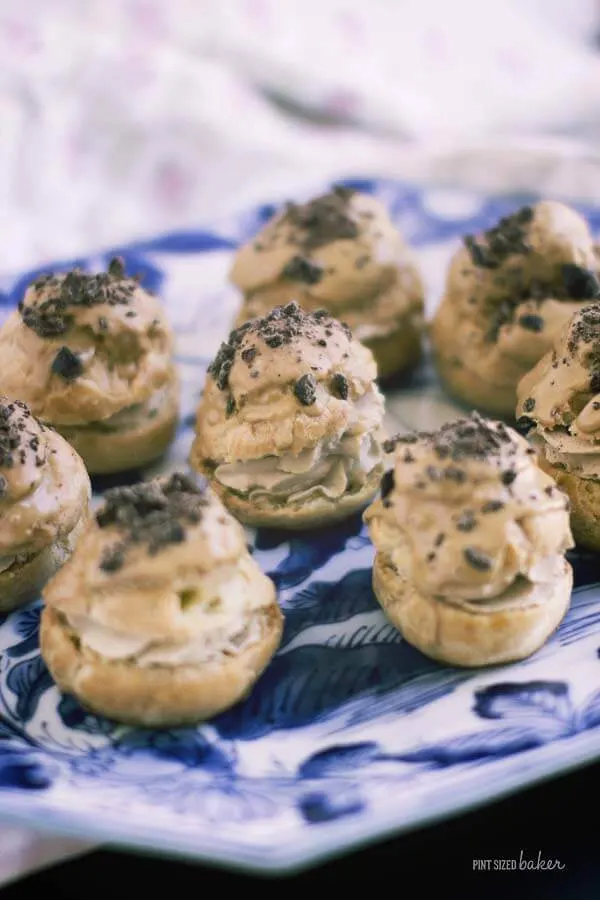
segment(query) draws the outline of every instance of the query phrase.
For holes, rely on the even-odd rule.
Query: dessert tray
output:
[[[261,872],[285,872],[301,869],[375,839],[453,815],[600,757],[600,559],[592,554],[570,553],[576,579],[571,609],[553,638],[529,660],[518,664],[471,671],[439,666],[405,643],[381,611],[370,589],[373,550],[359,515],[335,527],[292,535],[268,530],[247,533],[257,562],[275,581],[286,620],[281,648],[247,700],[202,727],[156,731],[126,728],[90,714],[55,688],[38,652],[39,603],[0,620],[0,819],[79,838]],[[184,389],[184,415],[167,463],[127,475],[130,482],[185,466],[192,436],[193,416],[206,367],[230,325],[238,300],[225,281],[233,250],[271,216],[275,207],[266,205],[201,231],[175,233],[117,248],[87,259],[68,260],[0,282],[0,314],[7,314],[35,274],[73,268],[104,269],[115,252],[123,257],[128,271],[161,296],[178,335],[178,360]],[[461,234],[485,228],[524,201],[524,197],[496,199],[446,190],[427,190],[385,181],[347,180],[344,184],[377,194],[418,253],[431,305],[439,298],[446,263]],[[388,426],[393,431],[436,428],[461,412],[442,392],[426,359],[412,378],[387,394]],[[126,480],[121,476],[95,479],[96,494]],[[595,233],[600,232],[600,210],[584,209]]]

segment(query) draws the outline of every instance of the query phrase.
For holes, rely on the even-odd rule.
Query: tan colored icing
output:
[[[8,396],[25,400],[38,418],[56,425],[81,425],[113,416],[125,407],[145,401],[171,378],[173,336],[158,299],[145,291],[135,282],[127,279],[116,284],[125,284],[130,293],[127,303],[98,303],[68,307],[70,323],[66,332],[43,337],[25,323],[25,317],[46,302],[60,297],[67,276],[59,275],[46,282],[34,284],[27,290],[20,311],[14,311],[0,330],[0,351],[3,361],[3,390]],[[67,346],[79,359],[83,370],[77,378],[66,379],[52,370],[58,351]]]
[[[82,462],[73,449],[55,432],[40,425],[23,403],[9,403],[0,397],[0,410],[2,417],[0,424],[0,440],[2,444],[0,467],[0,556],[7,557],[33,554],[53,542],[59,534],[70,532],[88,505],[90,487]],[[9,450],[10,460],[6,456],[6,442],[14,443],[18,440],[18,445]]]
[[[571,317],[584,303],[578,299],[568,299],[563,280],[563,267],[570,265],[598,273],[598,262],[589,228],[579,214],[560,203],[545,201],[533,206],[531,220],[522,224],[523,239],[528,251],[506,255],[492,268],[475,264],[467,246],[462,246],[455,252],[449,269],[445,294],[433,322],[433,337],[437,352],[449,358],[455,350],[457,363],[490,385],[511,388],[546,353]],[[491,241],[484,233],[474,238],[485,254]]]
[[[564,495],[558,490],[553,480],[539,468],[527,442],[510,428],[475,417],[431,436],[419,436],[415,443],[398,445],[395,452],[394,485],[382,503],[375,504],[366,515],[376,550],[388,554],[394,562],[395,552],[401,552],[403,567],[406,555],[400,549],[407,542],[410,552],[410,577],[419,591],[427,595],[475,601],[481,601],[500,596],[520,577],[536,582],[551,580],[556,570],[557,558],[573,545]],[[474,438],[456,437],[457,429],[472,429]],[[470,452],[469,446],[481,447],[483,452]]]
[[[526,416],[536,425],[535,439],[551,463],[559,465],[581,477],[596,480],[600,479],[600,303],[594,303],[577,312],[555,341],[555,345],[521,381],[518,388],[517,416]]]
[[[236,255],[230,274],[231,281],[244,293],[245,301],[239,321],[264,314],[274,307],[295,299],[308,311],[326,307],[334,316],[344,319],[354,329],[362,325],[376,329],[377,334],[388,334],[405,315],[421,316],[423,301],[423,284],[415,264],[414,255],[397,230],[384,207],[374,197],[356,192],[343,199],[333,194],[293,209],[300,210],[300,217],[285,209],[278,213],[253,240],[242,246]],[[350,221],[350,227],[341,229],[342,237],[336,237],[335,224],[326,232],[330,237],[315,241],[316,225],[303,227],[302,222],[312,218],[303,213],[316,204],[327,202],[329,197],[338,215]],[[310,266],[315,276],[294,275],[293,262],[299,259]]]

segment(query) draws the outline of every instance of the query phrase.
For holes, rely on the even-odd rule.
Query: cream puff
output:
[[[109,490],[69,562],[45,587],[40,637],[41,652],[49,670],[61,690],[76,697],[84,707],[115,720],[136,725],[166,727],[203,721],[227,709],[246,696],[277,650],[282,632],[282,619],[273,582],[263,574],[247,550],[244,531],[206,486],[177,472],[168,478]]]
[[[246,525],[301,529],[338,521],[363,508],[376,493],[383,470],[381,445],[384,405],[376,383],[376,367],[371,351],[353,338],[349,328],[323,311],[305,312],[293,301],[232,331],[210,366],[197,414],[196,435],[189,460],[194,468],[207,476],[227,507]]]
[[[10,401],[1,396],[0,401],[0,614],[5,613],[36,598],[45,582],[52,576],[71,554],[87,521],[91,490],[88,474],[80,457],[62,437],[36,420],[24,403]]]
[[[121,260],[114,259],[107,272],[93,275],[76,270],[66,274],[41,276],[31,284],[17,310],[10,315],[0,331],[0,366],[2,389],[9,397],[24,400],[40,420],[55,427],[75,448],[92,474],[109,473],[135,468],[161,457],[174,437],[179,413],[179,386],[173,359],[173,334],[158,300],[125,274]]]
[[[554,339],[575,312],[599,295],[598,260],[588,225],[578,213],[560,203],[544,201],[534,206],[525,206],[478,236],[467,236],[451,260],[444,296],[431,324],[431,339],[438,372],[448,391],[465,404],[501,418],[513,419],[516,402],[516,391],[519,381],[551,347]]]
[[[564,553],[573,546],[566,497],[536,462],[535,452],[524,439],[504,424],[473,416],[443,425],[440,431],[399,437],[385,447],[394,454],[394,468],[383,477],[381,496],[364,514],[376,552],[373,577],[374,592],[384,611],[408,642],[433,659],[458,667],[488,666],[523,659],[542,646],[563,619],[570,602],[573,573]]]
[[[295,299],[308,312],[323,308],[350,326],[355,337],[371,349],[377,362],[379,378],[384,379],[414,367],[420,358],[424,287],[412,252],[395,227],[382,204],[371,196],[343,188],[337,188],[304,204],[289,203],[269,221],[260,233],[237,251],[230,274],[231,282],[243,293],[243,302],[236,324],[240,325],[252,318],[264,316],[275,307]]]
[[[539,463],[557,482],[571,500],[571,526],[577,544],[600,552],[600,303],[595,303],[579,310],[555,341],[555,345],[521,381],[518,388],[517,416],[528,431],[528,437],[539,453]]]

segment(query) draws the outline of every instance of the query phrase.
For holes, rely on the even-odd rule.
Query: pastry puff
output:
[[[348,323],[355,337],[371,349],[377,363],[379,379],[386,379],[413,368],[421,357],[424,285],[413,252],[399,233],[381,202],[372,196],[340,187],[303,204],[287,203],[253,239],[241,247],[234,258],[230,279],[244,296],[236,324],[265,315],[273,308],[295,299],[307,312],[325,308],[333,316]]]
[[[42,655],[59,688],[77,698],[84,707],[118,721],[143,726],[171,726],[202,721],[225,710],[246,696],[278,647],[282,631],[282,619],[272,581],[262,573],[247,550],[244,531],[203,483],[177,472],[168,478],[109,490],[69,562],[45,588],[40,638]]]
[[[375,383],[376,367],[371,351],[353,339],[349,328],[322,311],[308,313],[292,302],[233,331],[211,364],[197,413],[196,436],[189,459],[193,467],[209,477],[214,488],[228,508],[246,525],[302,529],[338,521],[363,508],[376,493],[383,470],[381,452],[383,399]]]
[[[78,455],[60,435],[38,422],[24,403],[10,401],[2,397],[0,401],[0,613],[5,613],[36,598],[44,584],[66,560],[73,550],[87,521],[91,490],[85,466]]]
[[[520,380],[550,348],[555,338],[574,313],[599,294],[598,258],[587,223],[578,213],[560,203],[545,201],[533,206],[526,206],[502,220],[493,228],[476,236],[467,236],[451,260],[444,295],[431,324],[431,339],[438,372],[448,391],[467,406],[497,417],[512,420],[514,416],[517,386]]]
[[[523,438],[503,424],[474,416],[450,423],[435,433],[404,436],[386,446],[394,455],[394,467],[383,479],[381,497],[364,513],[376,552],[373,577],[374,593],[387,614],[408,642],[432,658],[454,666],[473,667],[504,663],[525,658],[539,648],[555,630],[569,608],[573,572],[564,554],[573,544],[569,523],[568,501],[549,476],[538,467],[534,452]]]
[[[116,258],[105,273],[92,275],[76,270],[65,275],[45,275],[33,281],[24,298],[0,330],[0,367],[3,390],[10,397],[26,401],[36,416],[59,431],[79,453],[91,474],[108,473],[137,468],[161,456],[174,436],[179,414],[179,387],[172,356],[173,336],[158,300],[125,275],[123,264]]]
[[[518,403],[516,414],[521,423],[528,431],[528,438],[538,451],[540,466],[552,476],[571,500],[571,527],[577,544],[592,550],[600,551],[600,303],[594,303],[578,311],[555,341],[555,345],[521,381],[518,388]]]

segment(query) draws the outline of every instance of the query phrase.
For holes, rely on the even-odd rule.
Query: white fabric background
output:
[[[600,56],[595,48],[600,28],[600,2],[589,0],[221,0],[0,0],[0,270],[9,271],[176,227],[194,226],[263,199],[287,195],[321,179],[355,175],[380,175],[497,190],[535,188],[549,195],[600,200]],[[42,839],[22,830],[0,827],[0,883],[78,849],[70,842]]]

